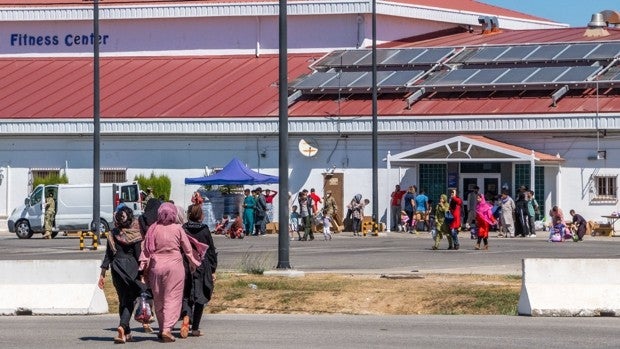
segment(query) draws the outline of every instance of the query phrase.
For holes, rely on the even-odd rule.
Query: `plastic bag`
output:
[[[149,302],[147,293],[143,292],[140,296],[136,301],[136,308],[134,318],[137,321],[143,323],[149,323],[152,316],[152,311]]]

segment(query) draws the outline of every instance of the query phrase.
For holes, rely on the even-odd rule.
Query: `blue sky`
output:
[[[529,14],[559,22],[568,24],[572,27],[585,27],[590,20],[592,14],[605,10],[611,10],[620,11],[620,0],[478,0],[478,1]]]

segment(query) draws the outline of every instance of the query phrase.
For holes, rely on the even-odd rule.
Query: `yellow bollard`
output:
[[[373,222],[373,234],[371,235],[375,236],[379,236],[378,225],[376,222]]]
[[[79,239],[79,247],[80,251],[84,250],[84,232],[80,231],[79,233],[78,231]]]
[[[98,246],[98,238],[97,234],[91,233],[92,235],[93,240],[92,243],[92,248],[93,250],[97,250]]]

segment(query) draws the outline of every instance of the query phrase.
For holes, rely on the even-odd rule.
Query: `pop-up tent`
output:
[[[237,158],[233,158],[222,170],[212,175],[208,176],[193,178],[185,178],[185,184],[214,185],[244,185],[267,184],[278,183],[279,179],[277,176],[267,175],[259,173],[250,169]]]

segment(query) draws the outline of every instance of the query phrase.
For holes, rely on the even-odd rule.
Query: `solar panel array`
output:
[[[377,49],[377,67],[381,70],[398,67],[429,65],[438,64],[454,52],[456,48],[410,48],[408,49]],[[357,50],[336,50],[326,56],[313,64],[313,68],[317,70],[325,70],[337,68],[344,69],[372,68],[372,50],[368,49],[359,49]]]
[[[582,82],[591,80],[602,67],[598,66],[577,66],[573,67],[543,67],[537,68],[533,67],[521,68],[462,69],[458,69],[441,73],[434,77],[416,86],[419,87],[425,87],[436,88],[440,87],[479,86],[483,86],[487,89],[499,85],[510,85],[508,86],[521,85],[536,84],[542,87],[547,87],[546,84],[569,83]]]
[[[620,42],[596,42],[592,43],[537,44],[505,46],[412,48],[396,49],[377,49],[377,90],[382,93],[408,93],[417,91],[416,96],[432,90],[459,89],[472,91],[498,89],[553,89],[567,85],[585,88],[591,81],[604,79],[610,86],[620,85],[620,67],[612,67],[620,58]],[[372,50],[368,49],[336,50],[326,55],[311,66],[314,72],[290,84],[291,90],[303,94],[372,93]]]
[[[620,56],[620,42],[608,42],[606,43],[555,44],[526,45],[518,46],[492,46],[476,48],[467,48],[460,54],[449,62],[451,63],[472,64],[529,63],[558,62],[592,61],[611,60]]]
[[[366,93],[372,90],[372,72],[338,72],[330,71],[328,72],[316,72],[308,76],[293,84],[291,88],[307,93],[330,93],[351,92]],[[426,72],[423,70],[410,70],[406,71],[377,71],[377,89],[383,92],[403,92],[407,86],[418,80],[421,75]]]

